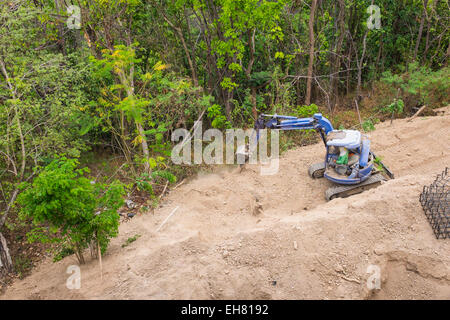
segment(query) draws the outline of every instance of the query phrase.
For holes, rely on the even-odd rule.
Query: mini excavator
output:
[[[325,197],[328,201],[339,197],[344,198],[378,186],[383,181],[387,180],[386,176],[391,179],[394,179],[394,175],[375,155],[370,149],[370,140],[365,136],[356,130],[334,130],[330,121],[319,113],[315,113],[312,117],[304,118],[299,118],[292,116],[273,115],[261,114],[255,123],[256,143],[260,135],[259,130],[264,129],[287,130],[315,130],[319,133],[326,148],[326,153],[324,161],[313,164],[308,168],[309,176],[314,179],[325,178],[336,184],[325,191]],[[257,144],[251,147],[247,146],[243,148],[238,149],[237,154],[241,153],[248,158],[249,153],[256,148]]]

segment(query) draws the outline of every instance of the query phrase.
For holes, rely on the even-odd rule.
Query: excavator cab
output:
[[[348,149],[355,149],[359,147],[361,143],[361,132],[354,130],[334,130],[328,133],[326,138],[326,142],[327,146],[344,147]]]
[[[351,167],[358,163],[360,159],[359,152],[361,145],[361,134],[359,131],[351,130],[332,130],[326,137],[326,145],[328,149],[328,153],[333,161],[332,165],[335,169],[338,174],[342,175],[351,174]]]

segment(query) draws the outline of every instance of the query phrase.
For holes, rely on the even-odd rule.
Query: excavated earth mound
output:
[[[248,165],[240,172],[239,168],[223,168],[212,174],[203,174],[171,191],[161,206],[154,213],[140,214],[120,225],[120,235],[112,243],[103,260],[103,280],[96,260],[91,260],[81,267],[81,289],[67,289],[68,267],[78,262],[72,256],[55,263],[48,256],[28,278],[16,281],[0,299],[315,299],[450,299],[450,239],[436,239],[419,203],[419,194],[450,162],[450,107],[445,107],[437,117],[396,120],[393,124],[381,123],[370,135],[373,150],[396,175],[396,179],[387,181],[377,188],[348,198],[325,201],[324,192],[332,184],[323,179],[313,180],[306,175],[308,166],[324,157],[324,146],[320,144],[290,150],[281,156],[278,174],[262,177],[258,165]],[[178,208],[164,226],[157,230],[160,225],[177,206]],[[127,239],[139,235],[137,240],[123,247]]]

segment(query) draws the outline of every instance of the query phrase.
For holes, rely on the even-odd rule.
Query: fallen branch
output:
[[[159,200],[161,200],[163,196],[164,195],[166,190],[169,183],[169,181],[167,181],[167,182],[160,196],[159,195]]]
[[[421,107],[411,118],[406,121],[409,122],[410,122],[419,115],[421,114],[419,113],[423,113],[422,112],[427,106],[425,105]]]
[[[175,186],[172,190],[174,190],[183,184],[184,184],[185,180],[184,178],[180,183]]]
[[[359,280],[351,278],[349,278],[343,275],[340,275],[341,278],[347,281],[352,282],[359,284],[361,283]]]

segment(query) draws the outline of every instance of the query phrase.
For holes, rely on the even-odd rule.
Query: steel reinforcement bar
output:
[[[420,195],[420,202],[427,218],[435,234],[438,239],[442,238],[443,239],[450,238],[450,181],[449,168],[447,167],[442,173],[438,175],[433,183],[429,186],[424,186],[423,191]]]

